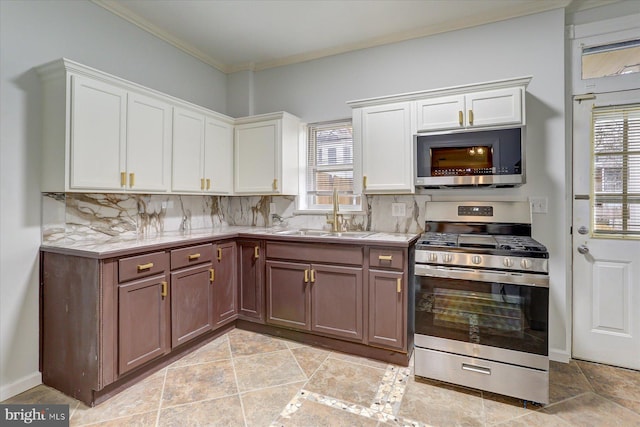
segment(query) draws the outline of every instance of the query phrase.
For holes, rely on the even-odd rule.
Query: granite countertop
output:
[[[378,245],[406,247],[414,243],[420,234],[406,233],[374,232],[360,232],[356,237],[350,232],[346,232],[342,235],[333,234],[327,231],[319,235],[319,230],[312,230],[314,235],[304,235],[296,234],[296,229],[290,229],[278,227],[227,226],[222,228],[192,230],[187,232],[169,232],[151,237],[144,236],[132,237],[113,237],[102,240],[80,240],[64,239],[54,242],[46,242],[41,245],[41,251],[52,252],[95,258],[106,258],[151,250],[160,250],[175,246],[204,243],[214,240],[238,238],[254,238],[295,242],[315,242]],[[295,234],[286,234],[290,232]]]

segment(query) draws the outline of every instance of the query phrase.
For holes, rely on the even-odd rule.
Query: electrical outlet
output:
[[[269,205],[269,214],[275,214],[276,212],[276,204],[272,202]]]
[[[531,197],[529,198],[533,214],[534,213],[540,213],[544,214],[548,213],[548,201],[547,197]]]
[[[405,217],[406,215],[406,204],[404,203],[392,203],[392,216],[395,217]]]

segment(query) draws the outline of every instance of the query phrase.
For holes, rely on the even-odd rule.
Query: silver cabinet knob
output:
[[[579,247],[578,245],[577,251],[581,254],[587,254],[589,252],[589,248],[585,245],[580,245]]]
[[[512,267],[514,263],[512,259],[510,258],[504,258],[503,263],[504,266],[507,267]]]
[[[471,258],[472,263],[478,265],[476,264],[480,264],[482,262],[482,258],[480,256],[476,255]]]
[[[522,259],[520,264],[523,269],[527,269],[531,268],[532,264],[531,260],[527,259]]]

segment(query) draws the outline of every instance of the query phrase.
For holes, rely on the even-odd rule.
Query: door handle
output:
[[[212,284],[215,280],[215,271],[212,267],[212,269],[209,269],[210,276],[209,279]]]
[[[222,250],[221,248],[217,248],[217,260],[220,261],[222,260]]]
[[[310,271],[311,276],[310,279],[311,283],[315,283],[316,279],[315,276],[315,271],[316,270],[312,269]]]
[[[309,271],[310,270],[306,269],[304,271],[304,283],[308,283],[309,281]]]
[[[259,246],[255,246],[254,249],[254,259],[258,259],[259,257]]]
[[[587,227],[583,226],[582,226],[578,228],[578,233],[582,235],[588,234],[589,231]]]
[[[580,254],[584,254],[582,255],[589,253],[589,248],[585,245],[580,245],[581,246],[578,246],[577,250]]]

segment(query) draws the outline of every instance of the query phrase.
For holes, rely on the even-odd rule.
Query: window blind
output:
[[[593,149],[592,178],[593,203],[592,207],[594,235],[613,237],[640,237],[640,104],[611,107],[594,107],[592,114],[592,145]]]

